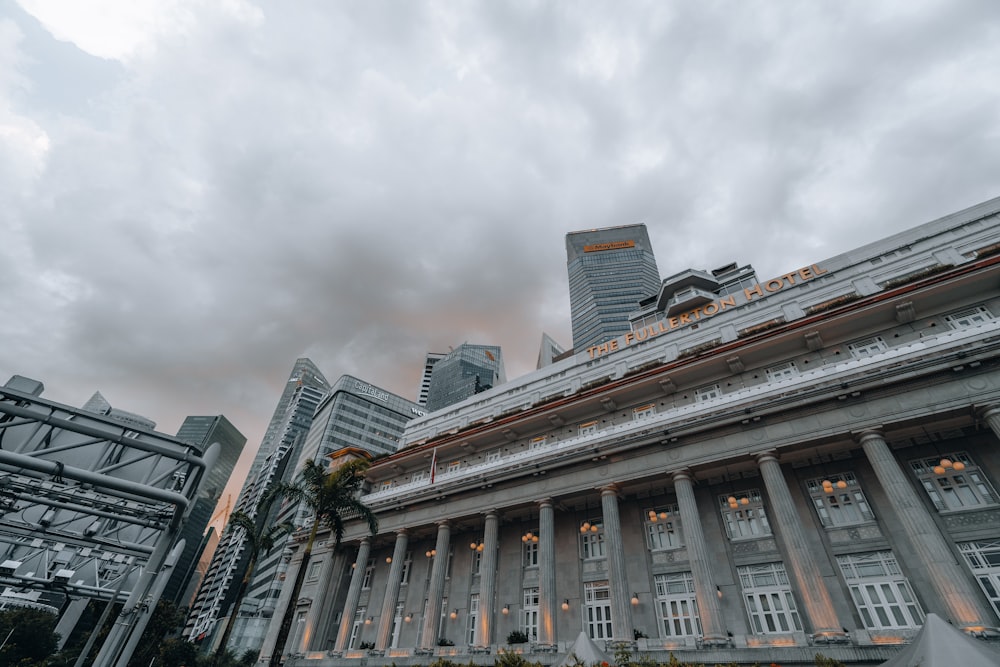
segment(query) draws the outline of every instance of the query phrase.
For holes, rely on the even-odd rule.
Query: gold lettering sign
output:
[[[736,294],[730,294],[715,301],[698,307],[690,311],[658,321],[654,323],[624,334],[620,347],[617,339],[587,349],[591,359],[643,341],[700,320],[709,318],[731,307],[737,307]],[[748,303],[753,300],[815,278],[828,272],[815,265],[811,265],[769,280],[764,283],[743,290],[743,302]]]
[[[583,246],[585,253],[619,249],[632,248],[636,246],[634,240],[625,240],[621,241],[617,241]]]

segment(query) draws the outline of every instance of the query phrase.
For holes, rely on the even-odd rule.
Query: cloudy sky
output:
[[[332,381],[346,372],[415,398],[423,354],[466,341],[501,345],[511,379],[533,369],[542,331],[570,344],[564,236],[570,230],[646,222],[662,274],[749,261],[765,279],[1000,194],[1000,4],[990,0],[639,2],[479,2],[176,0],[0,0],[0,384],[15,373],[41,379],[49,399],[79,406],[98,388],[114,406],[144,414],[173,434],[187,414],[226,414],[256,447],[294,359],[309,355]]]

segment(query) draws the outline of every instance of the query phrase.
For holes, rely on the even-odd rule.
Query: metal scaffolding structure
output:
[[[39,398],[41,383],[16,377],[0,388],[0,583],[16,590],[39,589],[62,592],[69,598],[106,600],[125,603],[94,663],[96,667],[124,666],[157,602],[182,522],[189,510],[205,472],[217,455],[217,444],[205,451],[172,437],[151,431],[140,431],[113,419]]]

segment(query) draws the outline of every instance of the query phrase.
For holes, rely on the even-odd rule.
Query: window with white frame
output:
[[[998,614],[1000,614],[1000,540],[959,543],[958,547],[974,575],[981,588]]]
[[[773,382],[798,376],[799,372],[793,361],[784,363],[769,367],[765,369],[768,381]]]
[[[906,578],[901,571],[893,553],[887,551],[837,556],[837,561],[851,593],[852,600],[867,630],[913,628],[923,624],[924,615]]]
[[[849,344],[847,347],[851,355],[856,358],[867,358],[886,351],[888,347],[886,343],[880,336],[876,336]]]
[[[479,599],[480,597],[478,593],[472,593],[470,597],[468,618],[467,621],[467,634],[468,646],[477,646],[477,621],[479,609]]]
[[[472,573],[474,576],[481,574],[482,554],[482,550],[477,549],[473,551]]]
[[[711,400],[722,396],[722,392],[720,387],[717,383],[706,387],[699,388],[694,391],[694,395],[695,401],[700,402]]]
[[[485,453],[485,463],[494,463],[500,461],[501,457],[501,451],[497,449],[489,451]]]
[[[854,474],[849,471],[820,478],[807,480],[806,485],[816,511],[823,526],[830,527],[858,524],[874,520],[874,515]],[[830,483],[824,488],[824,482]]]
[[[978,467],[966,452],[950,452],[938,457],[910,461],[911,467],[938,511],[958,510],[994,505],[998,502],[997,494]]]
[[[954,313],[944,317],[945,322],[953,329],[961,329],[979,325],[994,319],[991,313],[984,306],[979,306]]]
[[[539,436],[532,438],[529,442],[529,450],[535,450],[540,449],[545,447],[547,440],[545,436]]]
[[[524,568],[534,567],[538,567],[539,549],[539,541],[537,529],[533,529],[522,536],[522,555],[523,553],[522,563]]]
[[[579,425],[579,435],[584,436],[594,434],[598,431],[598,423],[596,420]]]
[[[403,624],[404,610],[405,602],[399,602],[396,607],[390,634],[390,648],[397,648],[401,629]]]
[[[380,485],[380,491],[387,491],[393,488],[395,484],[394,480],[383,480]]]
[[[585,625],[588,636],[592,639],[613,639],[611,612],[610,589],[608,581],[599,581],[597,582],[589,582],[584,584]]]
[[[362,589],[370,589],[375,569],[375,559],[371,558],[367,562],[362,583]]]
[[[455,473],[459,471],[462,467],[462,460],[453,460],[448,463],[446,473]]]
[[[537,640],[538,635],[539,617],[539,587],[529,587],[523,589],[521,621],[521,629],[530,640]]]
[[[646,511],[644,519],[647,534],[649,550],[653,551],[675,549],[683,546],[681,535],[679,515],[676,504],[671,504],[665,506],[650,508]]]
[[[692,574],[692,572],[656,575],[654,582],[662,636],[669,637],[698,636],[702,634]]]
[[[605,558],[603,526],[599,520],[590,522],[590,529],[580,534],[581,554],[583,559]],[[597,530],[592,529],[597,526]]]
[[[352,625],[350,638],[348,644],[348,649],[358,649],[358,641],[364,622],[366,611],[367,611],[366,607],[358,607],[356,610]]]
[[[654,417],[656,413],[656,407],[655,403],[640,406],[633,409],[632,415],[633,421],[640,421]]]
[[[415,482],[424,481],[429,478],[429,473],[425,470],[421,470],[411,474],[410,479],[411,483]]]
[[[310,565],[307,576],[307,579],[311,580],[319,577],[321,570],[323,564],[322,561],[313,561]]]
[[[764,509],[762,497],[758,489],[749,489],[738,493],[719,495],[720,509],[729,539],[755,538],[772,534]],[[729,499],[735,498],[735,503]]]
[[[404,558],[400,585],[408,585],[408,580],[412,565],[413,555],[413,551],[406,551]]]
[[[768,634],[801,631],[802,627],[785,569],[781,562],[744,566],[738,568],[742,591],[753,634]]]

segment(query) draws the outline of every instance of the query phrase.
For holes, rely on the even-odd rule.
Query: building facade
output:
[[[445,353],[427,352],[423,369],[421,375],[420,387],[419,387],[417,403],[422,406],[426,405],[433,369],[436,362],[445,357]]]
[[[581,352],[594,345],[604,343],[630,331],[629,315],[638,309],[641,301],[658,293],[660,286],[659,273],[645,225],[640,224],[574,232],[566,235],[567,265],[574,351]]]
[[[506,382],[506,377],[501,350],[499,346],[464,343],[433,363],[425,405],[428,412],[442,409],[488,389]]]
[[[322,598],[330,611],[321,619],[302,613],[302,629],[284,649],[293,665],[361,665],[373,653],[397,664],[427,664],[442,655],[487,664],[499,650],[518,650],[545,664],[558,663],[581,630],[605,646],[701,663],[811,663],[816,652],[853,664],[877,664],[891,657],[932,611],[973,635],[996,636],[1000,615],[1000,203],[997,199],[815,264],[711,298],[517,380],[409,423],[400,452],[373,463],[365,503],[379,514],[379,533],[351,524],[340,552],[316,550],[299,602]],[[526,634],[527,644],[508,644],[514,629]]]

